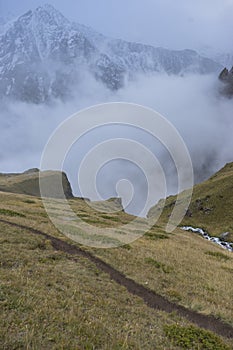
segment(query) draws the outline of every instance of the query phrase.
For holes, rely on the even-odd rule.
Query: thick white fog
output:
[[[95,104],[116,101],[132,102],[153,108],[173,123],[183,138],[190,152],[193,163],[196,181],[200,181],[206,178],[226,163],[233,160],[232,150],[233,146],[233,100],[225,99],[218,94],[218,82],[216,76],[209,76],[189,75],[182,77],[163,75],[159,74],[151,77],[140,76],[124,88],[115,93],[111,92],[91,78],[85,78],[81,88],[74,89],[74,99],[65,103],[54,101],[48,105],[35,105],[18,102],[12,102],[6,101],[2,104],[0,122],[1,131],[0,148],[0,172],[20,172],[33,167],[39,167],[42,151],[50,135],[61,122],[81,109]],[[158,158],[165,171],[168,183],[168,193],[176,193],[177,189],[176,171],[167,151],[148,135],[132,129],[118,126],[118,128],[100,128],[81,139],[73,148],[64,163],[64,169],[68,174],[75,194],[80,195],[77,185],[77,175],[79,164],[90,148],[107,139],[119,137],[133,139],[151,149]],[[111,197],[116,195],[116,183],[121,179],[128,179],[133,185],[135,192],[133,202],[128,208],[129,212],[136,213],[145,198],[147,188],[146,179],[140,170],[132,164],[120,160],[105,165],[101,170],[97,178],[97,185],[103,198]],[[155,195],[155,202],[159,199]]]

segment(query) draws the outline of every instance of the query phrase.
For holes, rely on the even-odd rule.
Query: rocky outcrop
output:
[[[226,68],[224,68],[221,72],[219,76],[219,80],[220,80],[222,84],[220,88],[221,93],[227,97],[232,98],[233,96],[233,66],[230,71]]]
[[[40,184],[41,184],[43,191],[42,195],[46,197],[54,198],[58,199],[66,197],[68,199],[73,197],[72,189],[69,181],[66,174],[64,172],[56,171],[43,171],[41,172],[37,169],[31,169],[21,174],[1,174],[0,179],[0,191],[6,192],[10,192],[14,193],[23,194],[39,197],[41,196],[41,191]],[[62,189],[60,184],[62,183]]]

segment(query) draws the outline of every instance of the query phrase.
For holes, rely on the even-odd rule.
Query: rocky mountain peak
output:
[[[33,14],[34,19],[41,21],[45,23],[50,26],[62,26],[69,25],[70,22],[57,10],[51,5],[49,4],[44,4],[44,5],[37,7],[33,13]]]
[[[233,96],[233,67],[229,70],[226,68],[223,69],[219,75],[219,79],[222,83],[223,84],[221,87],[221,93],[227,97],[232,98]]]
[[[180,75],[190,72],[200,74],[215,72],[221,69],[220,65],[209,59],[201,56],[193,50],[185,50],[177,51],[160,48],[156,48],[152,46],[112,39],[106,37],[83,25],[71,22],[51,5],[47,4],[38,7],[33,11],[28,11],[10,24],[5,32],[0,35],[0,98],[7,97],[35,103],[42,103],[54,98],[65,99],[69,98],[72,88],[81,83],[81,77],[84,71],[91,75],[112,90],[116,90],[120,88],[137,74],[152,74],[156,72]]]

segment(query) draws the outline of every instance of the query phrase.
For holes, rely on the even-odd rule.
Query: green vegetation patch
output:
[[[171,300],[172,299],[174,301],[181,301],[182,299],[182,298],[181,294],[177,291],[172,289],[173,290],[168,290],[167,293]]]
[[[26,217],[24,214],[20,213],[7,209],[0,209],[0,215],[4,215],[14,217],[18,216],[16,217]]]
[[[160,269],[165,273],[169,273],[173,271],[173,268],[162,263],[155,260],[155,259],[148,257],[149,258],[145,258],[145,262],[152,265],[158,269]]]
[[[176,324],[174,325],[165,325],[164,329],[166,336],[171,340],[173,344],[182,348],[182,349],[203,350],[230,350],[230,348],[216,335],[209,331],[198,328],[193,326],[183,327]]]
[[[36,204],[36,201],[29,199],[25,199],[27,200],[23,200],[24,203],[31,204]]]
[[[208,251],[204,253],[207,255],[212,256],[218,259],[219,260],[226,260],[224,261],[231,260],[229,259],[231,258],[226,255],[220,252],[216,252]]]
[[[108,220],[119,222],[120,220],[118,217],[106,215],[104,214],[100,216],[102,217],[101,218]]]
[[[163,233],[147,232],[146,234],[145,232],[145,236],[147,239],[154,240],[165,239],[169,239],[169,236],[168,235]]]
[[[132,248],[129,244],[125,244],[120,247],[126,250],[131,250]]]

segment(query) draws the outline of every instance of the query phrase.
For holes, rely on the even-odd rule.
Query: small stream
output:
[[[229,251],[233,252],[233,242],[226,242],[217,237],[213,237],[209,236],[209,234],[202,229],[200,228],[194,228],[190,226],[185,226],[180,228],[186,231],[190,231],[196,233],[200,235],[204,238],[216,244],[217,244],[223,248]],[[223,235],[224,237],[224,234]]]

